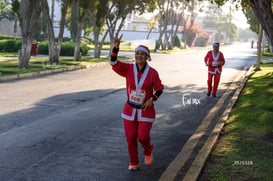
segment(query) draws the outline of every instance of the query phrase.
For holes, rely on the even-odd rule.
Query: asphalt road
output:
[[[250,49],[249,44],[236,44],[228,47],[219,47],[226,57],[226,64],[223,69],[220,86],[217,94],[217,98],[207,97],[206,92],[207,67],[203,64],[203,59],[208,49],[195,49],[189,52],[166,55],[152,54],[153,61],[148,63],[159,72],[159,74],[165,87],[164,93],[156,103],[157,118],[151,132],[151,139],[154,146],[154,163],[146,167],[143,160],[140,164],[141,169],[137,172],[131,172],[127,170],[129,162],[126,140],[123,129],[123,122],[120,116],[126,99],[125,88],[125,80],[113,72],[109,64],[103,64],[92,68],[38,77],[0,83],[0,99],[1,103],[0,116],[0,180],[107,180],[111,181],[130,180],[158,180],[179,152],[210,110],[216,103],[237,76],[256,61],[256,50]],[[144,159],[141,147],[139,145],[139,153],[140,161]],[[186,102],[190,99],[198,102]]]

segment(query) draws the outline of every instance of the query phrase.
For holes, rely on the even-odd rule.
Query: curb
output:
[[[198,180],[198,178],[210,153],[211,152],[219,137],[220,133],[224,126],[226,121],[228,118],[231,111],[238,99],[241,92],[245,86],[247,81],[252,73],[254,69],[254,65],[252,65],[243,79],[243,81],[239,86],[225,110],[222,114],[219,121],[216,124],[214,128],[210,134],[208,138],[199,152],[192,164],[190,168],[184,177],[183,180],[184,181]]]
[[[101,63],[96,63],[87,65],[77,66],[73,66],[65,68],[50,70],[41,71],[37,72],[23,74],[9,75],[11,76],[0,77],[0,82],[15,80],[34,77],[45,75],[49,75],[51,74],[64,72],[77,70],[82,69],[87,69],[101,65],[104,65],[110,62],[99,62]]]

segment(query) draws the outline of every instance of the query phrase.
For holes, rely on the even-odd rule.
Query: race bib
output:
[[[212,64],[213,67],[217,67],[218,66],[218,62],[213,61]]]
[[[130,94],[129,101],[130,103],[136,105],[134,106],[141,107],[143,105],[145,97],[146,94],[143,92],[141,92],[137,91],[139,92],[133,91],[132,90]]]

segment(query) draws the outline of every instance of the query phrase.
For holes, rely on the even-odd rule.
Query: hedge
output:
[[[75,43],[71,42],[63,42],[61,48],[60,56],[73,56],[74,54]],[[48,41],[43,41],[38,43],[38,54],[44,54],[48,55]],[[80,52],[81,50],[83,56],[86,55],[87,55],[89,49],[90,49],[87,45],[83,44],[81,44],[80,48]]]
[[[6,39],[4,40],[0,40],[0,52],[18,52],[18,51],[21,47],[21,40],[10,39]],[[63,56],[72,56],[74,55],[74,51],[75,43],[66,41],[67,42],[63,42],[62,45],[60,55]],[[38,42],[38,54],[48,55],[48,41],[41,41],[43,42]],[[86,55],[87,55],[88,51],[90,48],[85,44],[81,44],[80,48],[80,52],[81,50],[83,56]]]
[[[18,51],[21,47],[21,40],[9,39],[3,39],[5,40],[0,40],[0,52],[18,52]]]
[[[21,39],[19,37],[9,36],[4,35],[0,35],[0,40],[7,39]]]

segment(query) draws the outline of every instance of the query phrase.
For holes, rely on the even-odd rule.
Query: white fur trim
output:
[[[136,110],[137,109],[133,108],[132,115],[130,116],[123,113],[122,112],[121,117],[127,120],[134,121],[135,119]]]
[[[134,50],[137,51],[142,51],[145,52],[149,57],[149,53],[147,49],[141,46],[138,47]]]
[[[110,61],[110,64],[113,65],[117,64],[117,60],[115,61]]]
[[[154,122],[155,119],[153,118],[142,117],[142,111],[138,111],[138,121],[149,122]]]

